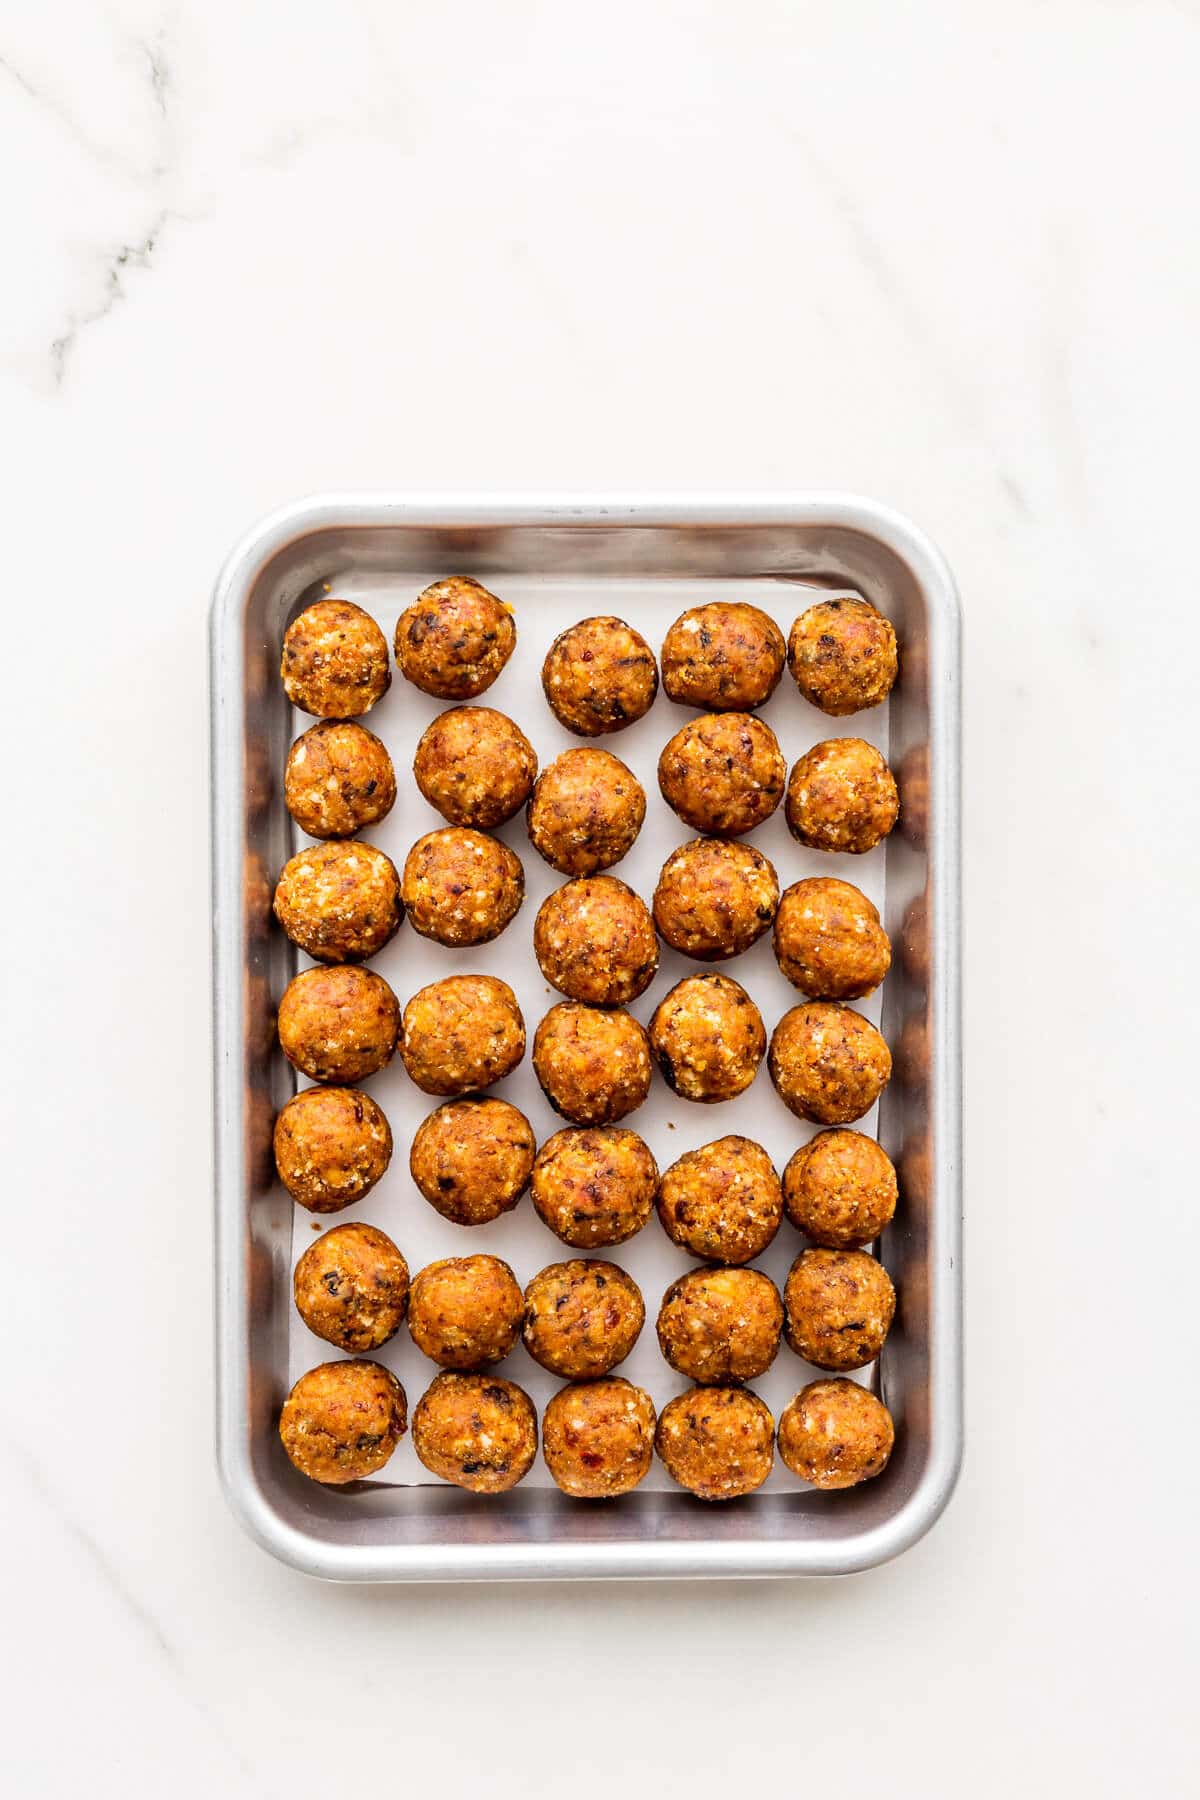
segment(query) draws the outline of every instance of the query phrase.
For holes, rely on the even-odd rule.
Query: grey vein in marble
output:
[[[51,371],[56,388],[61,388],[70,358],[83,330],[108,316],[116,304],[127,297],[122,278],[125,269],[132,266],[150,269],[152,257],[170,215],[164,208],[156,216],[149,230],[141,240],[130,244],[121,244],[105,257],[102,299],[99,303],[85,312],[72,314],[66,329],[51,342],[49,353]]]

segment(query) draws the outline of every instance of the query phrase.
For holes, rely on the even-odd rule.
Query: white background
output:
[[[4,1776],[15,1795],[322,1796],[363,1790],[540,1796],[779,1789],[851,1796],[1184,1795],[1195,1791],[1197,1397],[1194,1378],[1197,783],[1195,571],[1200,17],[1190,0],[634,4],[191,3],[12,4],[0,6],[5,817],[4,1339]],[[211,1443],[205,605],[214,570],[233,539],[270,505],[328,487],[849,487],[906,509],[945,547],[965,594],[969,1454],[957,1498],[933,1535],[892,1567],[838,1583],[342,1591],[293,1576],[243,1539],[217,1492]]]

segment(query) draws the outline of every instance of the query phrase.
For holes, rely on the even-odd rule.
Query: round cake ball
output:
[[[357,1355],[379,1348],[393,1336],[404,1319],[409,1297],[409,1269],[405,1259],[387,1234],[370,1225],[356,1222],[338,1226],[313,1242],[297,1263],[293,1283],[296,1308],[308,1327],[317,1337]]]
[[[848,1124],[863,1116],[878,1098],[891,1076],[891,1055],[881,1034],[853,1009],[829,1003],[813,1002],[787,1011],[772,1034],[768,1060],[771,1078],[783,1102],[798,1116],[826,1125]]]
[[[644,1301],[634,1280],[616,1265],[602,1260],[578,1259],[549,1266],[532,1278],[525,1291],[524,1345],[535,1361],[552,1373],[575,1381],[606,1375],[630,1354],[643,1326],[645,1317]]]
[[[534,926],[534,952],[545,980],[571,999],[599,1006],[623,1005],[640,995],[651,984],[658,967],[658,944],[651,915],[642,900],[623,882],[609,875],[571,880],[547,897],[539,910]]]
[[[785,890],[775,919],[774,948],[781,971],[793,985],[814,999],[849,1000],[867,996],[881,983],[891,965],[891,944],[880,923],[877,909],[856,886],[836,879],[818,877],[801,880]]]
[[[391,676],[386,638],[377,623],[358,606],[346,600],[328,599],[308,607],[289,626],[284,637],[280,674],[287,698],[297,709],[319,718],[346,719],[365,714],[388,689]]]
[[[404,1007],[399,1045],[400,1054],[411,1080],[427,1094],[451,1096],[484,1088],[505,1077],[520,1063],[525,1051],[525,1026],[512,989],[500,979],[484,975],[461,975],[444,979],[420,989]]]
[[[371,1360],[328,1361],[307,1372],[296,1382],[283,1406],[279,1427],[283,1448],[299,1472],[323,1484],[339,1485],[367,1478],[385,1465],[407,1428],[407,1403],[403,1386],[389,1370]]]
[[[767,1045],[762,1016],[746,991],[733,979],[716,973],[686,977],[668,992],[652,1017],[649,1036],[652,1049],[665,1081],[681,1098],[700,1103],[713,1103],[734,1098],[753,1082]]]
[[[400,1009],[394,993],[384,979],[372,971],[352,966],[305,970],[290,982],[281,1000],[278,1013],[279,1041],[290,1063],[314,1081],[354,1085],[385,1066],[394,1055],[400,1023]]]
[[[656,1202],[661,1224],[672,1241],[702,1260],[729,1265],[743,1265],[762,1253],[775,1236],[782,1218],[783,1204],[780,1180],[764,1148],[741,1136],[727,1136],[680,1156],[662,1175]]]
[[[786,764],[774,733],[766,723],[746,713],[713,713],[687,723],[664,747],[658,763],[658,780],[664,799],[689,826],[701,833],[723,836],[741,836],[766,820],[777,808],[785,790]]]
[[[695,1387],[670,1401],[659,1416],[655,1447],[671,1479],[704,1501],[722,1501],[748,1494],[760,1487],[770,1474],[774,1457],[774,1422],[768,1408],[756,1395],[741,1387]]]
[[[889,1461],[894,1441],[894,1426],[887,1407],[865,1388],[845,1378],[819,1379],[806,1386],[785,1408],[779,1421],[779,1455],[791,1472],[822,1490],[849,1488],[881,1474]]]
[[[623,859],[636,839],[646,816],[645,789],[624,763],[604,749],[580,748],[562,753],[539,776],[528,805],[527,825],[531,843],[547,863],[568,876],[587,876],[605,869]]]
[[[387,1171],[394,1146],[388,1120],[373,1099],[355,1088],[314,1087],[295,1094],[281,1110],[274,1127],[274,1158],[281,1182],[298,1203],[314,1213],[335,1213],[365,1196]]]
[[[845,716],[880,704],[889,695],[898,675],[897,637],[891,622],[870,603],[859,598],[829,599],[814,605],[796,619],[788,641],[788,664],[803,697],[831,716]]]
[[[465,1098],[438,1107],[417,1128],[410,1151],[410,1173],[421,1194],[442,1216],[466,1227],[490,1222],[513,1208],[528,1185],[534,1161],[535,1138],[528,1120],[512,1104],[496,1098]]]
[[[506,928],[524,901],[524,872],[519,858],[499,840],[468,828],[446,827],[422,836],[408,853],[400,890],[409,921],[419,934],[449,947],[468,947],[491,941]]]
[[[786,651],[784,637],[774,622],[762,610],[745,603],[717,602],[685,610],[669,629],[662,648],[662,671],[664,690],[672,701],[710,711],[751,710],[761,705],[774,693],[784,666]]]
[[[623,729],[645,715],[656,697],[659,676],[652,651],[643,636],[619,618],[606,615],[584,619],[557,636],[546,657],[542,669],[542,687],[551,710],[567,729],[582,737],[592,737]]]
[[[445,710],[427,727],[418,744],[413,763],[414,777],[424,798],[452,824],[489,831],[514,816],[527,801],[537,772],[537,757],[529,741],[517,725],[502,713],[486,707],[466,706]]]
[[[696,1269],[673,1282],[664,1295],[656,1326],[661,1353],[670,1366],[695,1382],[707,1385],[731,1385],[755,1378],[769,1369],[778,1351],[784,1315],[782,1301],[773,1283],[759,1271],[743,1268]]]
[[[419,1460],[435,1476],[471,1492],[498,1494],[515,1487],[530,1469],[537,1451],[537,1417],[531,1400],[519,1386],[496,1375],[445,1372],[437,1376],[418,1403],[413,1416],[413,1444]]]
[[[420,1271],[414,1280],[409,1306],[409,1332],[421,1353],[447,1369],[475,1370],[499,1362],[511,1352],[520,1336],[524,1312],[523,1294],[509,1265],[495,1256],[481,1254],[437,1261]]]
[[[532,1203],[544,1223],[563,1241],[576,1248],[590,1249],[611,1246],[627,1241],[643,1228],[652,1211],[658,1180],[657,1163],[644,1141],[633,1131],[617,1127],[562,1129],[542,1144],[532,1170]]]
[[[865,1366],[879,1355],[893,1320],[896,1302],[895,1289],[884,1267],[862,1249],[846,1250],[815,1248],[803,1251],[793,1264],[784,1289],[787,1341],[795,1353],[814,1366],[837,1372],[847,1372]]]
[[[380,951],[398,931],[404,917],[399,877],[390,857],[373,846],[357,840],[322,843],[300,852],[285,865],[275,891],[273,912],[288,937],[316,961],[326,963],[362,962]]]
[[[624,1010],[599,1010],[579,1003],[562,1002],[550,1009],[536,1029],[533,1046],[533,1066],[539,1084],[554,1110],[579,1125],[613,1124],[640,1106],[648,1096],[652,1067],[648,1036],[640,1023]]]
[[[285,767],[284,800],[293,819],[309,836],[322,840],[346,837],[381,820],[390,812],[397,794],[392,759],[382,742],[366,728],[352,721],[332,721],[313,726],[292,745]]]
[[[865,854],[890,833],[898,815],[898,792],[892,773],[878,751],[860,738],[831,739],[815,746],[796,762],[787,786],[786,817],[790,832],[802,843],[816,850]]]
[[[631,1492],[647,1475],[652,1460],[656,1415],[650,1395],[619,1376],[562,1387],[548,1402],[542,1420],[542,1446],[545,1463],[558,1487],[573,1498],[607,1499]]]
[[[676,849],[664,864],[653,899],[653,918],[664,941],[678,952],[703,961],[723,960],[746,951],[768,929],[779,901],[778,881],[773,865],[753,846],[710,837],[694,839]]]
[[[892,1220],[897,1203],[898,1187],[896,1171],[880,1144],[863,1134],[845,1129],[823,1130],[795,1152],[784,1171],[783,1188],[785,1209],[790,1222],[818,1245],[836,1249],[857,1249],[873,1241]]]
[[[516,628],[511,609],[477,581],[464,577],[453,577],[429,585],[397,621],[394,642],[396,661],[404,677],[425,693],[444,699],[463,700],[476,697],[493,684],[512,654],[516,639]]]

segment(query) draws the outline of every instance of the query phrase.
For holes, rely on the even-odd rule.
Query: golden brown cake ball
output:
[[[417,1404],[413,1419],[413,1445],[420,1462],[434,1475],[470,1492],[496,1494],[512,1489],[528,1473],[537,1452],[537,1416],[530,1398],[519,1386],[494,1374],[444,1373],[438,1375]]]
[[[540,774],[527,807],[527,827],[531,842],[546,862],[568,876],[590,876],[619,862],[634,844],[644,822],[646,806],[644,788],[624,763],[604,749],[580,748],[564,752]]]
[[[784,1289],[787,1341],[795,1353],[818,1368],[844,1373],[861,1367],[878,1357],[895,1313],[896,1292],[884,1267],[862,1249],[846,1250],[815,1248],[803,1251],[793,1264]]]
[[[299,710],[320,718],[345,719],[363,715],[381,698],[390,685],[391,675],[386,638],[377,623],[358,606],[346,600],[328,599],[310,606],[291,623],[284,637],[280,674],[288,700]]]
[[[881,1474],[889,1461],[894,1441],[894,1426],[887,1407],[867,1389],[845,1378],[818,1379],[802,1389],[783,1411],[779,1422],[778,1443],[781,1460],[794,1474],[821,1489],[846,1489]]]
[[[515,1207],[528,1184],[534,1163],[535,1141],[530,1123],[516,1107],[501,1099],[482,1097],[455,1100],[437,1108],[418,1126],[410,1149],[410,1172],[421,1194],[444,1217],[466,1227],[488,1223]]]
[[[651,915],[643,902],[626,884],[613,876],[601,875],[568,882],[548,896],[539,910],[534,926],[534,952],[545,980],[571,999],[599,1006],[622,1006],[640,995],[650,984],[658,968],[658,943]]]
[[[793,836],[808,847],[825,852],[866,853],[889,834],[897,821],[898,805],[897,785],[883,757],[875,748],[860,738],[837,738],[816,745],[796,762],[787,786],[786,819]]]
[[[558,1487],[573,1498],[592,1499],[614,1498],[634,1490],[651,1468],[656,1418],[654,1405],[648,1393],[619,1376],[562,1387],[548,1402],[542,1420],[542,1446],[545,1463]]]
[[[645,1322],[645,1310],[641,1293],[633,1279],[614,1263],[591,1259],[578,1259],[549,1266],[531,1279],[525,1291],[524,1345],[536,1362],[554,1374],[576,1381],[605,1375],[630,1354]]]
[[[826,1125],[849,1124],[863,1116],[878,1098],[891,1076],[892,1058],[883,1037],[865,1018],[850,1008],[830,1003],[813,1002],[793,1008],[782,1017],[772,1036],[768,1060],[771,1078],[783,1102],[798,1116]]]
[[[382,742],[366,728],[352,721],[332,721],[314,725],[292,744],[285,768],[284,799],[291,816],[307,835],[322,840],[346,837],[381,820],[390,812],[396,797],[396,783],[391,757]]]
[[[771,863],[753,846],[710,837],[694,839],[676,849],[664,864],[653,899],[653,918],[664,941],[681,953],[703,961],[723,960],[748,950],[769,927],[779,901],[778,879]]]
[[[775,690],[784,666],[787,646],[777,625],[762,610],[745,603],[716,602],[686,610],[670,627],[662,648],[662,671],[664,690],[672,701],[710,711],[749,711],[763,704]]]
[[[524,896],[524,871],[516,854],[496,839],[470,828],[446,827],[420,837],[408,854],[403,872],[401,892],[408,919],[418,934],[450,947],[469,947],[493,940],[505,929],[521,906]]]
[[[295,1467],[312,1480],[337,1486],[365,1478],[384,1467],[407,1428],[407,1403],[403,1387],[391,1372],[374,1361],[358,1359],[326,1362],[308,1371],[296,1382],[283,1406],[279,1429],[283,1447]]]
[[[617,617],[606,615],[586,618],[561,633],[552,644],[542,667],[542,684],[547,702],[560,723],[579,736],[592,737],[623,729],[646,714],[658,693],[658,672],[653,653],[642,635]]]
[[[618,1009],[604,1010],[564,1001],[550,1009],[536,1029],[533,1046],[533,1070],[546,1097],[555,1111],[579,1125],[613,1124],[640,1106],[649,1094],[652,1067],[649,1040],[644,1027],[628,1013]]]
[[[537,773],[537,758],[532,746],[518,726],[502,713],[486,707],[462,706],[442,712],[424,731],[414,756],[413,771],[420,792],[451,824],[489,831],[514,816],[527,801]]]
[[[633,1131],[618,1127],[561,1129],[543,1144],[533,1165],[532,1202],[541,1219],[560,1239],[576,1248],[591,1249],[624,1243],[643,1228],[653,1208],[658,1179],[657,1163],[645,1142]]]
[[[697,1269],[679,1278],[665,1292],[656,1324],[661,1353],[669,1365],[695,1382],[706,1385],[730,1385],[752,1379],[768,1370],[778,1351],[784,1315],[783,1304],[773,1282],[757,1271],[744,1268]]]
[[[783,1180],[784,1205],[790,1222],[818,1245],[836,1249],[859,1249],[874,1240],[890,1222],[896,1209],[898,1188],[896,1170],[878,1142],[850,1129],[823,1130],[796,1151],[785,1168]]]
[[[400,1008],[388,982],[372,971],[350,965],[331,968],[313,968],[293,978],[281,1000],[277,1019],[280,1042],[288,1061],[314,1081],[354,1085],[385,1066],[394,1055],[400,1024]]]
[[[419,1272],[413,1283],[409,1306],[409,1332],[419,1351],[445,1368],[471,1371],[500,1361],[512,1351],[520,1336],[524,1313],[523,1294],[509,1265],[495,1256],[480,1254],[434,1262]]]
[[[450,1096],[484,1088],[505,1077],[520,1063],[525,1051],[525,1025],[511,987],[500,979],[484,975],[457,975],[420,988],[404,1007],[399,1044],[400,1054],[411,1080],[427,1094]]]
[[[322,843],[300,852],[285,865],[275,890],[274,913],[287,936],[316,961],[327,963],[362,962],[380,951],[398,931],[404,916],[399,877],[388,855],[371,845],[357,840]]]
[[[774,1458],[774,1421],[766,1405],[755,1395],[741,1387],[695,1387],[670,1401],[659,1416],[655,1447],[671,1479],[704,1501],[722,1501],[748,1494],[760,1487],[770,1474]]]
[[[891,947],[875,906],[856,886],[838,879],[817,877],[795,882],[783,895],[775,921],[773,946],[781,971],[793,985],[814,999],[849,1000],[866,996],[880,984],[891,965]]]
[[[766,1047],[765,1027],[757,1007],[738,982],[716,973],[686,977],[672,988],[655,1011],[650,1026],[650,1044],[665,1081],[681,1098],[700,1103],[713,1103],[734,1098],[753,1082]]]
[[[474,578],[452,577],[429,585],[400,617],[396,625],[394,643],[396,661],[404,677],[423,692],[439,698],[459,700],[473,699],[492,685],[511,656],[516,640],[516,628],[511,609]]]
[[[394,1143],[387,1119],[373,1099],[357,1089],[340,1087],[314,1087],[295,1094],[282,1109],[274,1126],[274,1156],[280,1180],[298,1203],[314,1213],[335,1213],[365,1196],[388,1170]]]
[[[765,1150],[750,1139],[729,1135],[681,1156],[661,1177],[656,1203],[662,1226],[671,1240],[695,1256],[715,1263],[739,1265],[749,1262],[770,1244],[782,1220],[783,1204],[780,1180]]]
[[[297,1263],[293,1283],[296,1308],[313,1334],[345,1350],[361,1354],[377,1349],[393,1336],[404,1319],[409,1297],[409,1270],[406,1260],[386,1233],[368,1224],[355,1222],[336,1227],[312,1243]]]
[[[845,716],[880,704],[889,694],[898,674],[897,636],[891,622],[870,603],[857,597],[822,601],[795,619],[788,642],[788,664],[801,693],[809,702],[831,716]]]
[[[765,722],[746,713],[713,713],[687,723],[664,747],[658,763],[658,780],[664,799],[686,823],[700,833],[722,836],[740,836],[760,824],[776,810],[785,791],[786,764],[774,733]]]

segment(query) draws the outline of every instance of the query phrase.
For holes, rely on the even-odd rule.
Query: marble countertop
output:
[[[1197,849],[1193,560],[1175,542],[1195,507],[1199,10],[1187,0],[809,5],[780,0],[572,6],[69,0],[0,19],[5,515],[7,1081],[4,1449],[7,1768],[15,1795],[301,1796],[364,1784],[587,1798],[621,1781],[705,1797],[782,1781],[845,1795],[1183,1794],[1194,1757],[1196,1403],[1190,1370],[1197,1189],[1191,1146]],[[969,1450],[958,1497],[931,1536],[891,1567],[836,1583],[348,1591],[314,1584],[274,1564],[240,1534],[217,1489],[211,1427],[206,600],[220,558],[262,511],[312,489],[844,487],[892,502],[941,541],[965,603]]]

